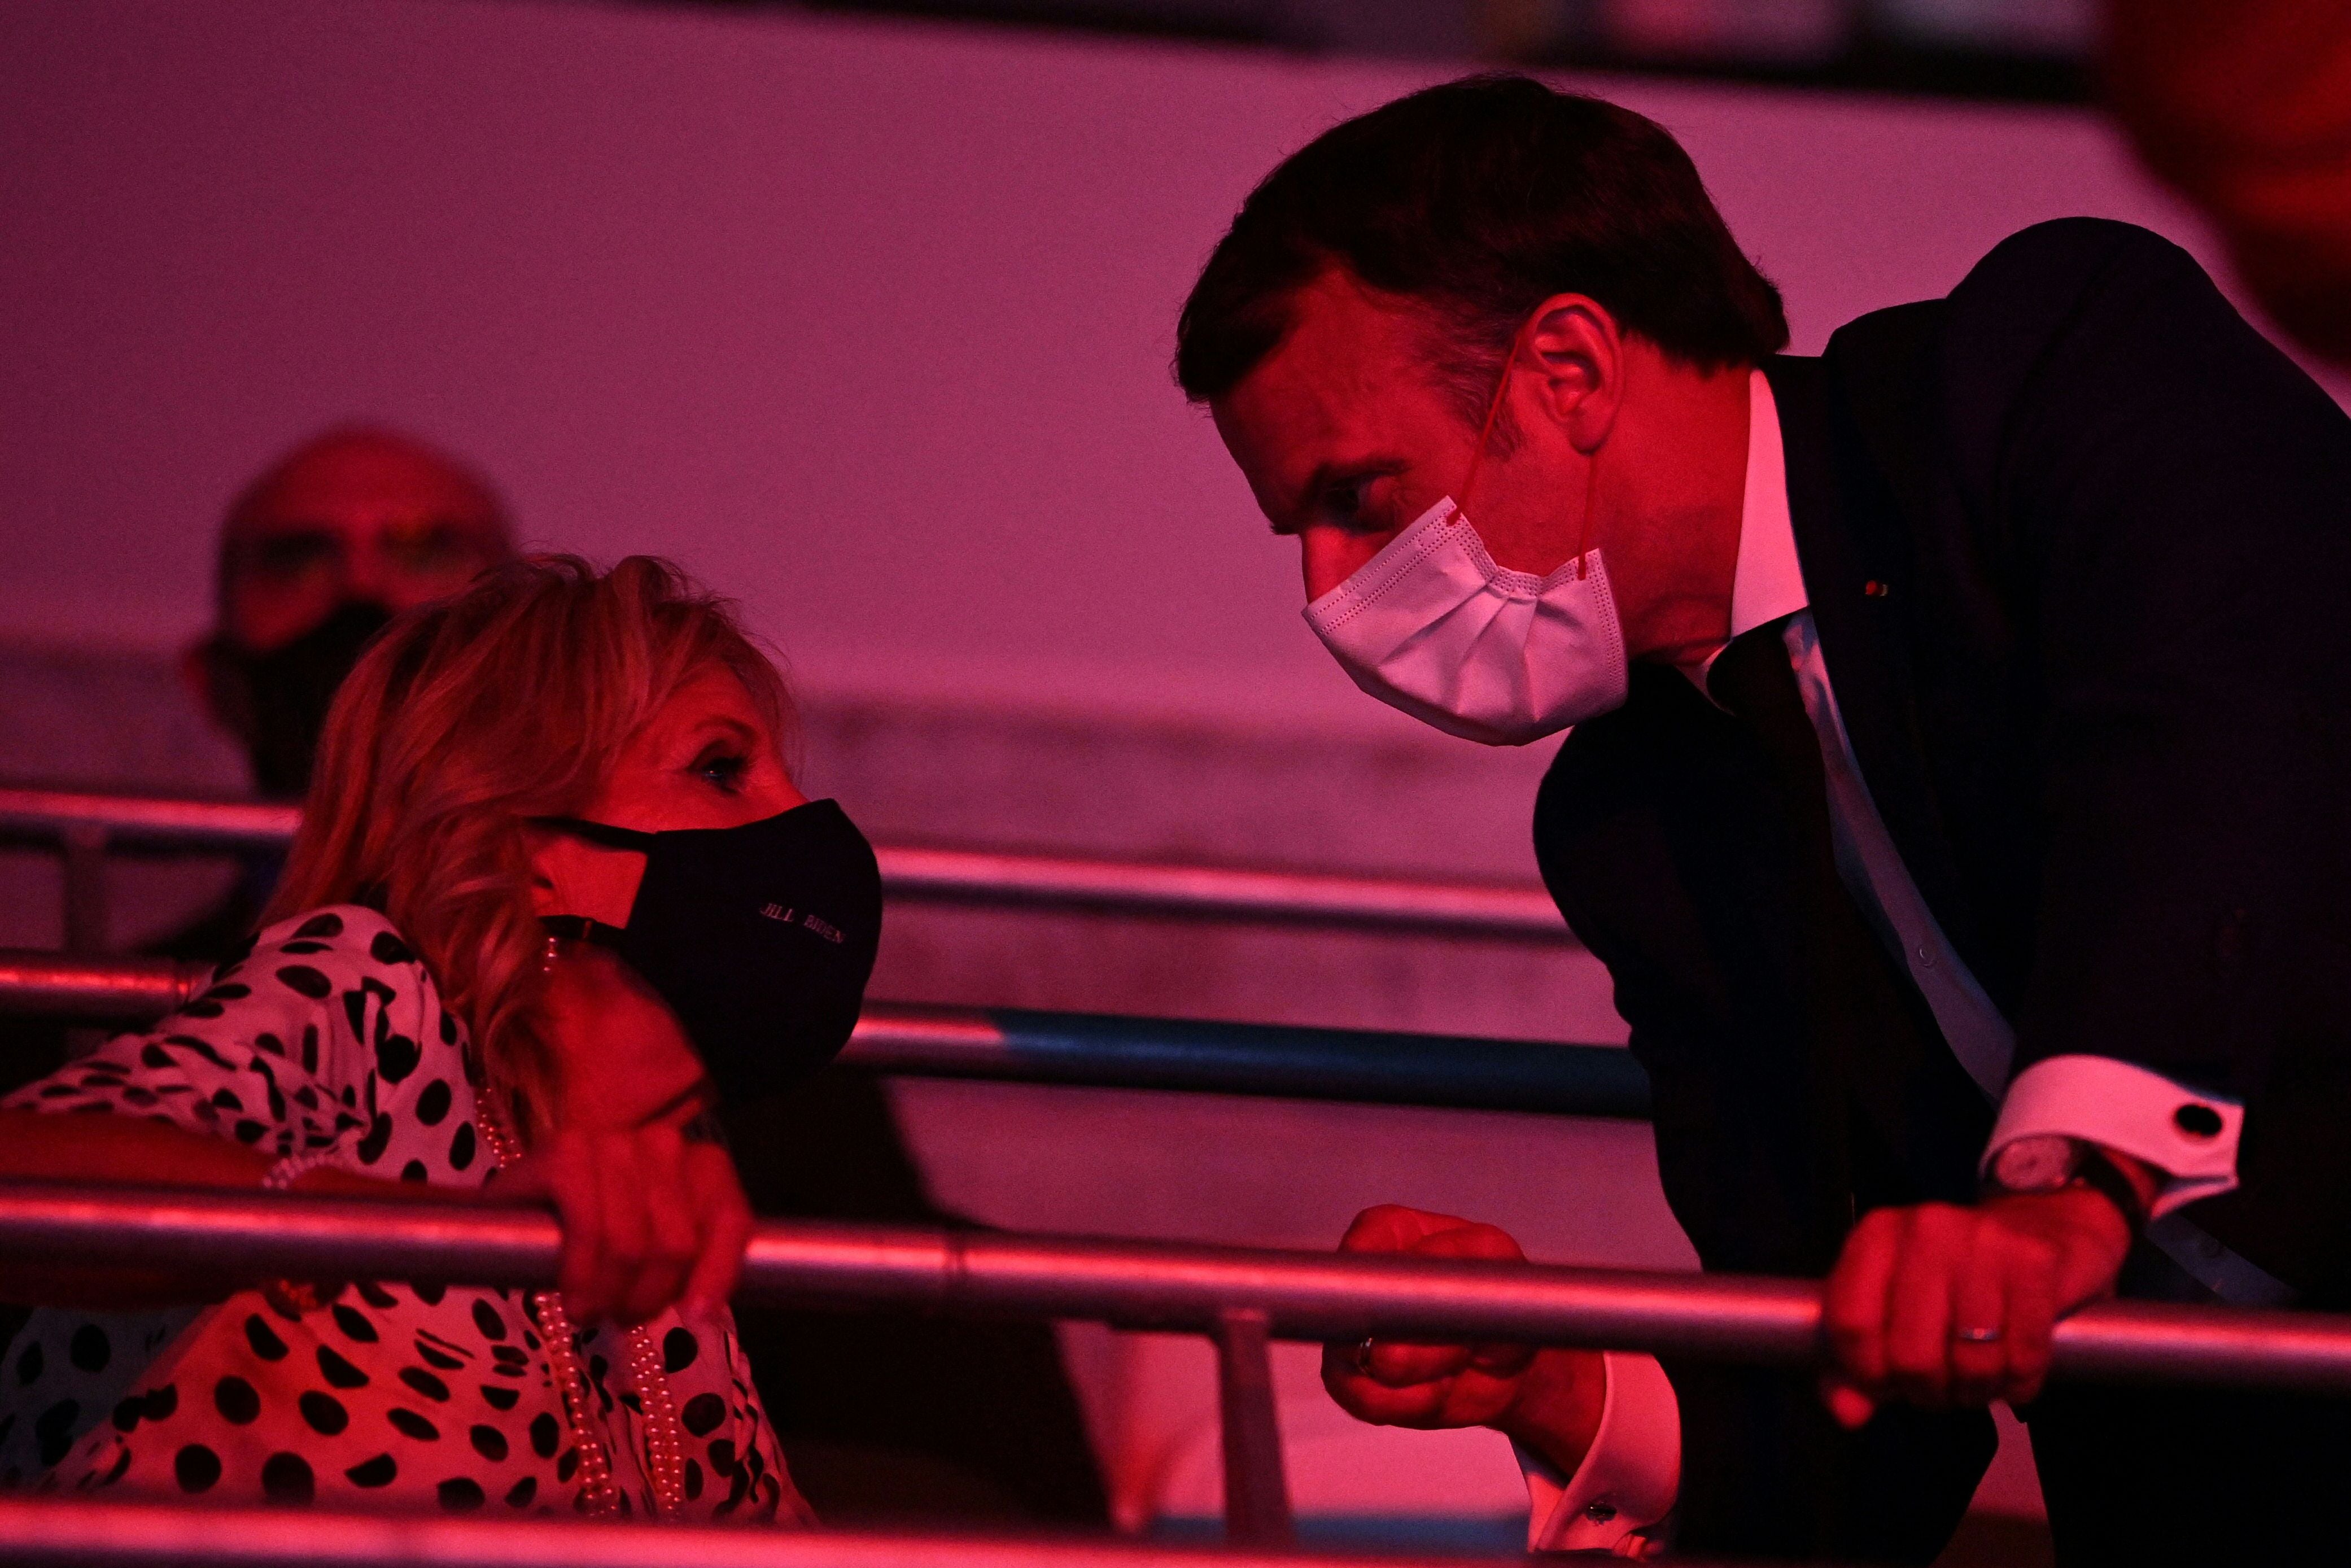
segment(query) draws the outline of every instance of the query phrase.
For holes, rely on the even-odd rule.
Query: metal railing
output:
[[[1634,1118],[1648,1115],[1648,1082],[1628,1052],[1614,1047],[999,1009],[954,1008],[869,1002],[840,1061],[851,1069],[883,1074],[969,1078],[1078,1086],[1165,1089],[1365,1103]],[[0,1015],[35,1015],[127,1028],[147,1023],[177,1007],[210,973],[209,967],[158,959],[80,958],[43,952],[0,949]]]
[[[900,899],[1416,933],[1573,946],[1573,939],[1546,894],[1538,887],[1461,883],[897,846],[876,849],[886,894]],[[126,796],[55,789],[0,788],[0,841],[50,846],[62,857],[66,949],[78,953],[103,952],[109,919],[102,866],[109,853],[218,853],[283,848],[299,822],[298,807]]]
[[[760,1224],[746,1253],[740,1299],[809,1306],[888,1306],[941,1312],[1101,1321],[1123,1328],[1212,1333],[1236,1312],[1260,1316],[1270,1339],[1346,1342],[1371,1333],[1416,1340],[1470,1339],[1617,1348],[1729,1363],[1803,1365],[1823,1354],[1817,1283],[1733,1275],[1631,1270],[803,1222]],[[35,1182],[0,1182],[0,1253],[15,1260],[266,1277],[424,1279],[510,1287],[548,1285],[554,1278],[559,1230],[542,1211],[399,1198],[320,1197]],[[2220,1385],[2351,1396],[2351,1315],[2111,1301],[2082,1309],[2056,1327],[2052,1375],[2062,1379]]]
[[[1103,1322],[1122,1328],[1203,1333],[1217,1343],[1228,1538],[1256,1544],[1285,1543],[1291,1534],[1268,1352],[1270,1340],[1347,1341],[1372,1334],[1427,1341],[1463,1339],[1614,1348],[1729,1363],[1806,1365],[1823,1354],[1819,1286],[1793,1280],[1616,1270],[811,1223],[762,1223],[747,1248],[738,1299],[814,1307],[873,1307]],[[12,1262],[173,1272],[223,1283],[256,1279],[422,1279],[507,1287],[546,1286],[553,1281],[560,1238],[555,1219],[541,1211],[408,1199],[333,1198],[19,1182],[0,1184],[0,1255]],[[2108,1301],[2081,1310],[2055,1329],[2052,1375],[2058,1379],[2210,1385],[2351,1396],[2351,1316]]]
[[[21,1568],[932,1568],[946,1563],[956,1568],[1494,1568],[1495,1559],[1388,1555],[1361,1557],[1085,1539],[1015,1539],[725,1526],[482,1518],[439,1518],[0,1496],[0,1536],[7,1562]],[[1677,1568],[1703,1568],[1703,1564],[1677,1557]]]

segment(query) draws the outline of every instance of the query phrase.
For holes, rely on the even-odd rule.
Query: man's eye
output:
[[[274,534],[251,542],[244,551],[244,564],[256,575],[281,581],[339,565],[342,551],[340,542],[334,535],[320,530]]]
[[[1324,491],[1320,509],[1327,521],[1353,531],[1374,530],[1387,526],[1379,487],[1387,476],[1372,475],[1334,484]]]
[[[401,570],[416,575],[436,575],[475,565],[482,554],[474,538],[456,524],[445,521],[387,531],[384,542],[385,553]]]

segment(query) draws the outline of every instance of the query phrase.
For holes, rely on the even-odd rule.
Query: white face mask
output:
[[[1490,745],[1522,745],[1623,705],[1629,688],[1621,628],[1598,548],[1541,578],[1499,568],[1449,496],[1424,514],[1341,584],[1306,607],[1306,622],[1363,691],[1451,735]]]

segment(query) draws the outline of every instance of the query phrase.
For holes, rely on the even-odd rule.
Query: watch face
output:
[[[2074,1175],[2078,1164],[2078,1152],[2073,1140],[2057,1134],[2022,1137],[2005,1145],[1993,1156],[1991,1175],[1995,1183],[2001,1187],[2014,1192],[2042,1192],[2064,1186]]]

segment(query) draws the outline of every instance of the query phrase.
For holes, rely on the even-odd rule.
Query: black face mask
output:
[[[545,824],[606,846],[643,852],[646,868],[625,928],[575,916],[549,916],[549,930],[607,946],[625,959],[676,1014],[722,1097],[741,1102],[788,1088],[828,1063],[848,1042],[875,958],[882,917],[881,883],[873,850],[835,801],[811,802],[762,821],[726,829],[640,831],[572,819],[539,819]]]
[[[253,653],[221,640],[214,644],[215,677],[229,685],[221,695],[222,706],[232,712],[242,710],[248,749],[259,790],[275,799],[298,799],[307,792],[326,716],[335,693],[370,641],[392,620],[392,611],[372,601],[347,601],[320,623],[289,643],[266,653]]]

